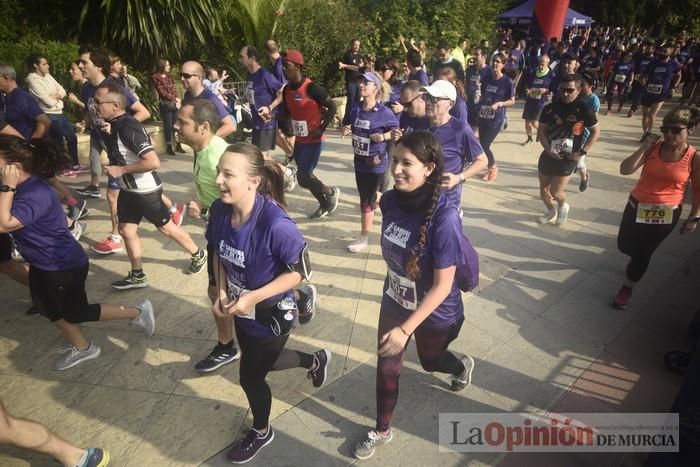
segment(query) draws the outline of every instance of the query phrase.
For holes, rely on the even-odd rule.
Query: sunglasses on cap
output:
[[[435,104],[439,101],[446,100],[451,100],[445,97],[439,97],[433,96],[427,93],[426,93],[422,95],[426,101],[427,102],[434,105]]]
[[[664,126],[661,126],[660,129],[662,133],[670,133],[674,135],[676,135],[680,134],[683,130],[689,128],[687,127]]]

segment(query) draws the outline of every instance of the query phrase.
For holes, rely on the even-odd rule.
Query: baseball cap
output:
[[[281,54],[284,60],[291,62],[297,65],[304,66],[304,60],[303,56],[301,52],[295,49],[288,49]]]
[[[421,93],[426,93],[434,97],[439,98],[446,98],[452,101],[455,101],[457,96],[456,89],[454,85],[448,81],[444,80],[435,80],[432,85],[428,86],[421,87],[420,90]]]
[[[374,73],[370,72],[365,72],[358,76],[364,79],[369,82],[372,82],[379,87],[381,86],[381,82],[380,80]]]

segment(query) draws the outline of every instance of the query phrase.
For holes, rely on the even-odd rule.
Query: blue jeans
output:
[[[51,121],[51,125],[49,129],[49,135],[55,143],[59,145],[59,147],[64,147],[64,138],[68,148],[68,152],[74,165],[78,165],[79,161],[77,147],[77,138],[74,129],[64,113],[58,114],[47,114]]]
[[[167,108],[161,104],[160,107],[160,112],[163,122],[165,141],[166,144],[173,144],[174,125],[176,118],[177,110],[173,109]]]
[[[343,119],[343,125],[348,125],[352,123],[349,119],[352,112],[354,108],[358,107],[360,100],[359,89],[358,85],[356,81],[351,81],[346,84],[347,98],[344,116]]]

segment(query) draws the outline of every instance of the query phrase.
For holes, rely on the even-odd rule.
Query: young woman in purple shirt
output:
[[[446,349],[458,336],[465,316],[460,293],[454,279],[459,256],[462,226],[457,208],[448,202],[441,188],[443,165],[442,149],[436,137],[425,131],[416,131],[404,136],[399,142],[391,166],[396,187],[383,195],[380,203],[383,216],[381,242],[382,254],[388,268],[381,305],[378,328],[377,399],[377,414],[376,427],[367,433],[354,448],[354,456],[359,459],[366,459],[372,456],[376,448],[392,440],[391,420],[398,398],[399,376],[406,348],[411,336],[415,335],[417,351],[423,368],[427,371],[452,374],[451,390],[456,391],[469,387],[474,361],[469,355],[459,358]]]
[[[232,317],[237,339],[242,352],[240,363],[240,383],[248,399],[253,417],[253,424],[246,436],[235,444],[228,454],[228,459],[235,464],[249,461],[274,439],[274,433],[269,424],[272,396],[266,378],[268,372],[293,368],[306,368],[314,386],[319,387],[324,384],[331,355],[327,348],[310,354],[284,348],[298,312],[291,291],[304,277],[308,278],[308,262],[305,258],[305,244],[301,233],[285,211],[283,172],[279,165],[271,161],[265,161],[260,149],[248,143],[237,143],[228,147],[219,160],[216,182],[222,198],[212,203],[206,237],[215,250],[213,266],[218,294],[211,311],[221,319]]]
[[[36,310],[51,321],[63,335],[70,345],[60,350],[62,355],[53,366],[54,370],[64,370],[99,356],[101,351],[97,345],[84,337],[79,324],[83,322],[128,319],[134,324],[142,328],[148,338],[154,333],[155,325],[152,304],[147,300],[136,306],[124,306],[88,303],[85,287],[89,266],[88,258],[82,247],[73,237],[67,227],[64,213],[57,196],[44,179],[47,174],[57,173],[70,167],[72,163],[70,158],[53,143],[42,140],[25,140],[12,136],[0,136],[0,234],[11,233],[23,257],[30,265],[28,282],[33,303]]]
[[[344,135],[352,134],[352,141],[354,156],[355,179],[360,197],[361,219],[361,233],[353,242],[348,245],[348,250],[353,253],[358,253],[367,247],[377,201],[377,194],[380,190],[382,181],[388,164],[387,147],[387,142],[391,141],[391,130],[398,128],[399,124],[393,112],[381,103],[384,98],[390,91],[389,86],[375,72],[364,72],[358,79],[360,95],[363,99],[362,103],[351,112],[350,119],[351,124],[344,127]]]

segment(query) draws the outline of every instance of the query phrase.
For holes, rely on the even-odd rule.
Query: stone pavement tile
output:
[[[0,397],[9,390],[12,385],[20,380],[23,377],[19,375],[4,374],[0,374]]]
[[[0,373],[7,374],[25,374],[37,368],[44,356],[59,345],[59,334],[57,330],[49,321],[37,316],[22,320],[2,318],[0,322]]]
[[[176,388],[183,377],[190,369],[192,365],[193,356],[201,346],[203,341],[179,337],[162,336],[156,335],[149,339],[134,339],[130,341],[126,352],[120,352],[107,373],[99,380],[99,384],[117,388],[136,389],[169,394]]]
[[[71,442],[81,446],[104,446],[109,448],[114,465],[124,465],[135,450],[146,431],[157,415],[161,414],[169,396],[150,392],[95,386],[83,400],[73,405],[70,412],[62,420],[61,427],[74,427],[70,433]]]
[[[152,299],[156,321],[156,335],[199,339],[208,339],[217,328],[211,310],[211,303],[207,297],[206,286],[201,295],[167,294],[162,300]],[[149,300],[152,295],[148,294]]]
[[[468,328],[467,323],[484,331],[498,339],[499,341],[504,342],[518,332],[520,328],[526,325],[537,317],[537,314],[529,311],[515,304],[484,297],[481,293],[464,300],[465,316],[465,324],[462,329],[462,333]]]
[[[173,396],[163,406],[161,411],[155,415],[137,448],[125,465],[133,467],[169,465],[167,466],[196,466],[214,450],[223,449],[237,436],[238,428],[245,417],[247,409],[219,401],[189,397]]]

